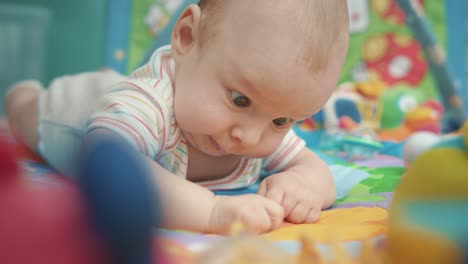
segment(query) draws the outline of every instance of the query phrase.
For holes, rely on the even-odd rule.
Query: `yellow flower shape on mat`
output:
[[[376,207],[371,208],[361,207],[341,209],[335,209],[322,212],[320,221],[314,224],[301,224],[299,225],[285,224],[280,228],[263,236],[268,239],[275,240],[290,240],[297,241],[305,235],[317,243],[338,242],[343,242],[355,240],[364,240],[384,234],[387,229],[388,212],[384,209]]]

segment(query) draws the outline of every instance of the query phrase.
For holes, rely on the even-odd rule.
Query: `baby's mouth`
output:
[[[209,139],[211,143],[217,151],[218,151],[223,154],[225,154],[225,152],[220,146],[214,139],[214,138],[210,136]]]

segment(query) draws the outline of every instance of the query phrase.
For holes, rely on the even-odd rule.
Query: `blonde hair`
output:
[[[333,54],[340,49],[346,51],[348,46],[349,24],[347,0],[291,0],[291,5],[296,1],[300,1],[302,5],[294,15],[296,21],[302,26],[296,27],[304,40],[305,50],[303,59],[311,71],[317,71],[325,67]],[[223,18],[225,10],[237,0],[200,0],[198,4],[202,12],[200,28],[200,39],[202,44],[210,41],[217,33],[216,27]],[[252,2],[258,0],[248,0]],[[280,2],[286,0],[276,0]]]

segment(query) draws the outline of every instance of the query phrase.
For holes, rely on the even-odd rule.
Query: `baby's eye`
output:
[[[284,126],[290,123],[292,120],[289,118],[281,117],[283,118],[278,118],[273,120],[274,125],[279,127]]]
[[[249,98],[235,91],[232,91],[231,94],[232,101],[236,106],[243,107],[247,107],[249,106],[251,102]]]

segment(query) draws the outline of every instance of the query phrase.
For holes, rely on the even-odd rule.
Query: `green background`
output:
[[[362,56],[361,52],[363,44],[367,38],[372,35],[388,32],[393,32],[403,34],[408,36],[412,36],[411,31],[405,26],[397,25],[393,25],[385,21],[373,12],[369,12],[370,20],[368,29],[364,33],[351,34],[348,56],[341,75],[340,82],[352,80],[351,73],[354,66],[361,60]],[[424,10],[430,25],[438,41],[444,48],[446,47],[445,12],[445,8],[444,1],[440,0],[435,0],[433,1],[424,1]],[[432,97],[436,96],[436,86],[430,74],[426,74],[424,78],[418,85],[428,97]],[[372,1],[381,1],[379,0],[369,0]]]

